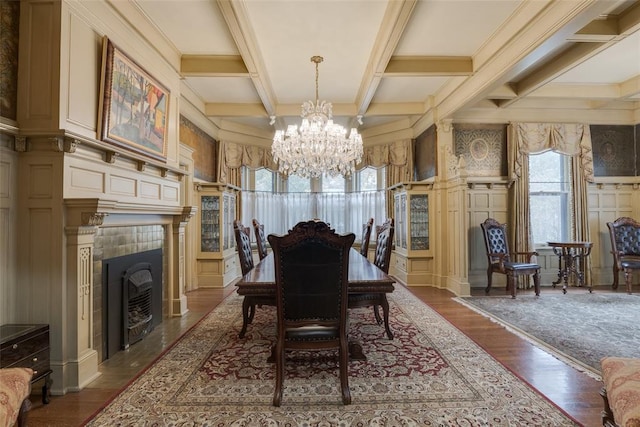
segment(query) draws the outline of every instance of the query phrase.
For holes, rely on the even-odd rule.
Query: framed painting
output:
[[[166,161],[167,151],[167,135],[169,103],[170,92],[140,66],[105,37],[103,41],[102,72],[99,126],[98,132],[100,139],[113,145],[160,160]]]

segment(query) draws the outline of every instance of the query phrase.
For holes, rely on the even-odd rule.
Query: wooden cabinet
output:
[[[233,221],[237,218],[239,188],[227,184],[211,183],[197,183],[195,185],[198,208],[197,222],[198,226],[197,273],[199,287],[224,287],[241,275],[237,260],[233,225]]]
[[[429,197],[434,184],[422,182],[408,182],[399,184],[389,189],[393,192],[394,207],[393,207],[395,223],[395,242],[394,259],[392,263],[392,274],[408,285],[429,285],[432,277],[432,251],[430,242],[431,226],[429,203]]]
[[[45,380],[42,391],[42,400],[44,404],[49,403],[51,381],[50,376],[52,372],[50,368],[50,350],[49,325],[43,324],[7,324],[0,327],[0,368],[17,367],[26,367],[30,368],[34,371],[32,383],[43,379]]]

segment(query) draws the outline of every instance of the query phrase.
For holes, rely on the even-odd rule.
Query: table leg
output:
[[[552,286],[555,288],[557,284],[561,283],[563,279],[563,273],[562,275],[563,270],[562,265],[562,254],[557,251],[556,248],[553,248],[554,253],[558,256],[559,265],[558,268],[558,278],[557,280],[552,282]]]
[[[50,394],[51,386],[53,381],[50,377],[52,373],[50,373],[45,376],[45,380],[44,384],[42,388],[42,404],[46,404],[50,403]]]

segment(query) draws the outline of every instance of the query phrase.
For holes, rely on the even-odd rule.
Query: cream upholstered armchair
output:
[[[32,407],[29,398],[31,391],[31,380],[33,376],[33,370],[29,368],[18,367],[0,369],[0,425],[5,426],[11,426],[16,425],[19,427],[26,426],[27,411]]]

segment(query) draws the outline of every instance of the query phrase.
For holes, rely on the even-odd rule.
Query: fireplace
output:
[[[129,346],[144,338],[145,335],[150,332],[153,326],[152,322],[153,318],[152,308],[153,294],[153,276],[151,271],[152,267],[150,263],[145,262],[143,263],[137,263],[125,271],[122,280],[123,287],[122,292],[123,325],[122,347],[126,350]]]
[[[103,360],[110,358],[116,353],[143,339],[153,328],[162,322],[162,249],[156,249],[107,259],[102,261],[103,302],[106,304],[102,311],[103,332],[102,336]]]

